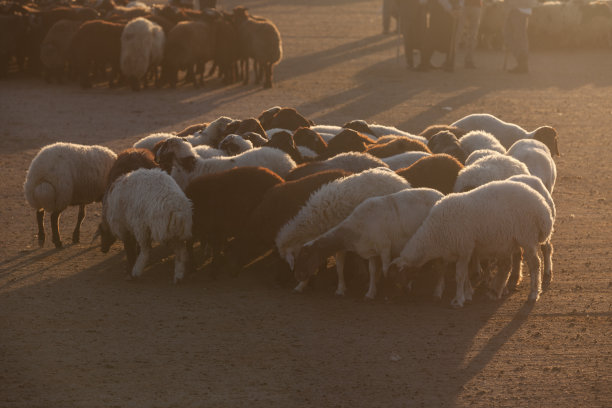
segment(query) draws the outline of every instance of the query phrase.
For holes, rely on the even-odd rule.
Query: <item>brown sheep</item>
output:
[[[447,131],[455,135],[458,140],[460,138],[467,133],[467,131],[455,126],[438,124],[436,125],[432,125],[423,130],[419,135],[424,137],[429,140],[433,136],[438,133],[442,131]]]
[[[341,153],[350,152],[364,152],[368,150],[370,145],[374,144],[374,142],[366,136],[352,129],[344,129],[328,141],[326,151],[319,157],[323,159],[330,158]]]
[[[452,192],[458,173],[464,166],[457,160],[453,157],[447,154],[435,154],[420,159],[410,166],[396,171],[396,173],[407,180],[413,188],[425,187],[435,189],[446,195]]]
[[[319,133],[307,127],[300,127],[294,131],[293,137],[296,145],[306,147],[314,152],[318,155],[322,155],[327,148],[327,142],[321,137]]]
[[[107,184],[108,188],[118,177],[140,168],[150,169],[159,167],[155,161],[153,153],[147,149],[139,148],[128,148],[117,155],[117,159],[114,163],[109,172],[107,180],[108,180]]]
[[[366,152],[376,157],[384,158],[410,151],[422,151],[427,153],[431,153],[431,150],[422,142],[406,137],[397,137],[393,140],[382,144],[376,144],[369,146]]]

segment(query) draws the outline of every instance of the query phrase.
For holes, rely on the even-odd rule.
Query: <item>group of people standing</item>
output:
[[[388,34],[390,15],[393,9],[397,17],[398,28],[403,37],[407,68],[425,71],[435,68],[430,61],[435,50],[443,54],[446,58],[441,68],[451,73],[455,67],[455,53],[459,40],[463,35],[465,52],[464,68],[475,69],[474,53],[478,40],[478,34],[482,10],[482,0],[383,0],[383,32]],[[532,6],[536,4],[536,0],[504,0],[508,11],[504,29],[504,40],[506,48],[516,59],[516,66],[508,71],[512,73],[528,73],[528,48],[527,25]],[[418,65],[414,59],[414,50],[419,50],[420,58]]]

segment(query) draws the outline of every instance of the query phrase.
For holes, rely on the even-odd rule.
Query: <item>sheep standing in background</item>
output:
[[[304,244],[320,235],[344,220],[354,209],[358,205],[367,198],[389,194],[410,187],[408,182],[387,168],[375,168],[330,182],[313,194],[295,217],[281,228],[275,240],[280,256],[285,259],[292,269],[301,248]],[[338,287],[336,292],[339,296],[344,294],[346,287],[343,273],[344,251],[340,251],[336,256],[338,279]],[[308,282],[302,280],[295,291],[302,291]]]
[[[256,19],[249,15],[246,8],[242,7],[237,7],[233,10],[236,27],[238,31],[242,54],[245,64],[243,71],[244,77],[244,84],[248,84],[249,76],[249,58],[253,58],[256,65],[260,66],[264,74],[264,88],[272,88],[272,82],[273,66],[281,60],[282,56],[282,44],[280,34],[275,25],[270,20],[262,20]],[[258,73],[256,82],[260,83],[260,76]]]
[[[466,299],[471,300],[471,287],[468,276],[468,266],[473,256],[497,259],[498,270],[493,287],[495,295],[500,299],[510,274],[512,253],[519,247],[524,250],[531,275],[531,289],[528,300],[536,302],[541,292],[541,263],[538,253],[538,247],[550,239],[553,226],[553,219],[550,208],[542,196],[535,190],[522,183],[513,181],[495,181],[479,187],[469,192],[448,195],[436,203],[429,214],[393,263],[402,271],[409,267],[419,267],[434,259],[442,259],[448,262],[456,263],[456,295],[451,304],[454,307],[462,307]]]
[[[175,256],[174,284],[183,279],[188,258],[186,241],[191,239],[192,219],[192,208],[191,203],[172,178],[160,169],[138,169],[117,179],[110,187],[104,197],[102,211],[102,221],[98,230],[102,239],[102,252],[106,253],[117,238],[123,241],[127,259],[127,270],[129,279],[141,276],[148,260],[152,241],[164,243],[173,248]]]
[[[48,32],[43,41],[40,48],[40,59],[45,70],[45,78],[48,83],[52,78],[56,79],[59,84],[63,81],[63,76],[65,72],[66,66],[70,58],[70,45],[82,22],[70,20],[60,20],[54,24]]]
[[[468,131],[475,130],[482,130],[490,133],[508,150],[517,140],[524,139],[533,139],[538,140],[545,144],[549,149],[551,154],[559,156],[557,133],[554,128],[547,126],[540,127],[531,132],[527,132],[526,130],[515,124],[504,121],[490,114],[471,114],[453,123],[451,126],[455,126]]]
[[[146,85],[146,80],[145,76],[151,65],[151,59],[153,51],[153,44],[154,38],[153,29],[155,24],[145,18],[139,17],[129,22],[125,27],[122,33],[121,40],[121,71],[134,91],[139,91],[141,80],[145,79],[145,87]]]
[[[111,64],[112,70],[109,82],[109,87],[113,87],[115,78],[119,75],[120,69],[121,43],[121,37],[124,25],[100,20],[92,20],[82,24],[74,36],[71,46],[71,50],[72,60],[75,61],[75,68],[81,87],[88,88],[92,86],[90,76],[90,72],[99,68],[105,68],[107,64]]]
[[[319,265],[330,256],[339,251],[352,251],[369,262],[370,281],[366,299],[374,299],[376,295],[376,283],[378,279],[378,262],[382,263],[382,272],[386,276],[391,261],[399,256],[402,249],[427,216],[432,206],[444,196],[436,190],[425,188],[414,189],[409,188],[392,194],[370,198],[359,204],[349,216],[330,230],[304,245],[301,249],[295,263],[295,273],[297,281],[304,281],[315,274]]]
[[[85,205],[101,199],[106,190],[108,174],[117,157],[110,149],[100,146],[88,146],[61,142],[43,147],[30,164],[24,185],[24,191],[27,202],[36,210],[38,229],[38,240],[40,247],[44,246],[45,239],[44,220],[44,211],[51,212],[52,241],[58,249],[62,247],[59,228],[59,219],[61,212],[71,205],[79,205],[79,211],[76,225],[72,238],[73,243],[78,243],[80,238],[80,226],[85,215]]]

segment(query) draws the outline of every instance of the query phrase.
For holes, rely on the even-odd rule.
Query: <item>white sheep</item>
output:
[[[102,211],[102,221],[98,230],[102,238],[102,251],[107,253],[116,237],[123,241],[127,257],[128,278],[140,277],[148,260],[152,241],[164,243],[173,248],[175,256],[174,284],[180,281],[184,276],[188,256],[187,252],[186,241],[191,239],[192,221],[192,205],[183,192],[170,176],[159,169],[139,169],[118,178],[110,187],[104,197]]]
[[[296,179],[325,170],[336,169],[340,169],[355,173],[374,168],[381,167],[388,168],[387,164],[380,159],[367,153],[353,152],[345,152],[337,155],[323,161],[315,161],[303,164],[299,166],[285,177],[287,181]]]
[[[526,165],[520,161],[512,157],[500,154],[498,155],[488,155],[477,160],[472,164],[461,169],[458,173],[453,192],[464,192],[492,181],[505,179],[514,175],[525,174],[530,174]]]
[[[497,297],[501,296],[510,275],[512,254],[518,246],[523,249],[531,275],[531,289],[528,300],[534,301],[538,300],[541,290],[540,259],[538,255],[538,246],[550,239],[553,227],[553,219],[550,208],[542,196],[532,188],[520,182],[503,180],[492,182],[465,193],[451,194],[443,198],[434,205],[429,214],[396,259],[391,263],[402,271],[409,267],[420,267],[430,260],[439,259],[456,264],[456,294],[451,304],[455,307],[462,307],[466,299],[471,299],[471,288],[468,275],[468,266],[472,257],[489,258],[496,258],[498,262],[498,271],[495,281],[494,290]]]
[[[559,155],[557,139],[557,133],[554,128],[547,126],[540,127],[529,133],[521,127],[515,124],[506,122],[490,114],[471,114],[451,124],[451,126],[455,126],[467,131],[476,130],[482,130],[488,132],[497,138],[506,149],[509,149],[512,144],[521,139],[535,139],[540,141],[548,146],[552,154]]]
[[[194,151],[197,153],[200,158],[205,159],[222,156],[226,156],[226,154],[223,150],[217,149],[207,145],[199,145],[194,147]]]
[[[380,260],[383,273],[386,277],[391,260],[397,258],[405,245],[424,220],[432,207],[444,195],[437,191],[427,188],[408,188],[392,194],[369,198],[359,204],[349,216],[340,223],[315,239],[305,244],[301,249],[295,263],[295,276],[300,281],[304,281],[316,273],[317,267],[330,256],[339,251],[351,251],[369,261],[370,284],[365,298],[373,300],[376,295],[377,267]]]
[[[153,151],[154,146],[159,142],[166,140],[172,137],[177,137],[173,133],[163,132],[159,132],[157,133],[153,133],[146,136],[142,138],[135,142],[132,146],[134,148],[144,148]]]
[[[497,151],[488,149],[478,149],[469,154],[465,161],[465,166],[468,166],[472,164],[477,160],[483,157],[494,155],[497,155],[502,154]]]
[[[474,130],[467,133],[458,140],[461,147],[468,156],[476,150],[485,149],[496,151],[502,154],[506,154],[506,149],[491,133],[480,130]]]
[[[235,121],[234,119],[228,117],[222,116],[213,121],[207,126],[203,129],[193,134],[193,138],[189,140],[193,146],[204,145],[208,145],[216,148],[221,140],[224,134],[225,128],[231,123]]]
[[[286,153],[278,149],[264,147],[252,149],[235,156],[223,157],[219,156],[207,159],[201,159],[190,143],[177,138],[171,138],[164,143],[158,152],[160,167],[165,168],[164,163],[171,162],[171,175],[183,190],[184,190],[192,179],[200,175],[218,172],[236,167],[253,166],[265,167],[273,171],[283,178],[297,165]]]
[[[218,146],[226,155],[230,156],[234,156],[249,150],[253,149],[253,145],[251,141],[245,139],[241,136],[236,134],[229,134],[220,142]]]
[[[524,139],[518,141],[511,146],[507,153],[507,155],[515,158],[525,164],[529,170],[530,174],[538,177],[544,184],[548,191],[552,194],[556,180],[557,175],[556,166],[548,148],[545,144],[537,140],[531,139]]]
[[[78,244],[80,237],[80,226],[85,214],[85,205],[95,201],[100,201],[105,191],[108,174],[116,159],[116,154],[106,147],[100,146],[88,146],[77,144],[59,142],[43,147],[32,161],[28,170],[24,185],[25,198],[36,211],[38,227],[38,240],[40,247],[44,246],[45,239],[44,222],[44,211],[51,212],[52,241],[58,249],[62,247],[59,230],[59,219],[61,212],[69,206],[79,205],[79,210],[76,227],[73,232],[72,241]]]
[[[408,167],[414,163],[418,160],[424,157],[432,155],[430,153],[419,151],[410,151],[402,153],[396,155],[383,158],[380,159],[389,166],[389,168],[395,171],[396,170]]]
[[[280,256],[288,262],[289,266],[293,269],[295,260],[299,253],[301,247],[307,242],[327,231],[345,219],[354,209],[358,205],[366,199],[371,197],[390,194],[411,186],[407,181],[387,168],[375,168],[332,181],[313,193],[297,215],[281,228],[276,237],[275,242]],[[340,251],[336,257],[336,265],[338,276],[338,287],[336,292],[339,296],[344,294],[346,288],[343,272],[344,251]],[[295,291],[302,291],[307,282],[302,281]]]
[[[152,63],[151,58],[153,54],[154,32],[154,27],[156,24],[142,17],[138,17],[130,21],[123,30],[121,37],[121,51],[120,64],[122,73],[130,83],[133,90],[140,90],[140,81],[144,78]],[[161,27],[157,27],[161,30]]]

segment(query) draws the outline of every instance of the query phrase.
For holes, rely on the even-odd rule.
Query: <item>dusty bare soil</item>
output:
[[[380,1],[245,1],[254,13],[274,19],[283,35],[285,57],[277,69],[275,87],[265,91],[255,85],[222,87],[216,79],[199,91],[186,86],[174,90],[80,89],[75,85],[48,85],[41,79],[16,74],[0,83],[0,158],[2,179],[0,196],[0,407],[409,407],[468,406],[491,407],[612,407],[612,332],[611,203],[612,55],[610,50],[532,53],[530,75],[516,77],[501,71],[503,54],[491,50],[477,53],[478,70],[459,69],[453,74],[407,72],[397,58],[396,37],[380,35]],[[119,244],[106,255],[90,242],[100,216],[100,204],[89,206],[79,244],[69,244],[77,212],[70,208],[61,219],[65,249],[37,248],[35,213],[24,200],[22,186],[28,165],[40,147],[56,141],[102,144],[119,151],[150,132],[179,130],[184,126],[226,115],[239,118],[250,117],[273,105],[293,106],[317,123],[336,124],[359,118],[417,132],[431,123],[449,123],[472,112],[489,112],[530,129],[546,124],[558,129],[562,156],[556,160],[559,174],[554,195],[558,213],[554,237],[554,281],[534,307],[526,304],[528,280],[518,291],[501,301],[479,300],[459,311],[422,299],[415,300],[362,302],[363,289],[355,284],[346,299],[333,297],[333,278],[319,280],[314,290],[300,296],[275,283],[272,267],[251,268],[235,279],[223,274],[213,282],[203,270],[176,287],[171,282],[172,259],[167,250],[159,247],[142,279],[134,284],[123,280],[124,258]],[[228,8],[237,2],[223,1]]]

